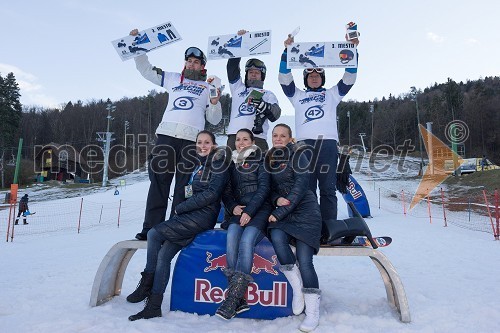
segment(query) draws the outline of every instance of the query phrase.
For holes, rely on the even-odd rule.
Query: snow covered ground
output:
[[[398,270],[406,291],[412,320],[410,324],[402,324],[387,302],[384,286],[377,270],[368,258],[344,257],[315,257],[315,265],[319,275],[322,293],[320,326],[314,332],[455,332],[498,332],[500,325],[500,289],[498,285],[500,273],[500,241],[494,241],[490,233],[476,232],[453,226],[443,227],[443,223],[432,223],[416,214],[402,215],[400,211],[378,209],[378,195],[373,182],[397,190],[414,191],[418,185],[416,164],[409,159],[407,172],[401,173],[393,160],[388,168],[370,168],[365,158],[357,169],[353,158],[350,164],[369,198],[373,218],[367,220],[374,236],[392,236],[393,244],[381,250]],[[115,204],[119,201],[139,203],[136,208],[127,210],[118,229],[114,222],[76,232],[69,230],[31,234],[18,232],[13,242],[0,241],[0,333],[117,332],[123,333],[154,332],[244,332],[298,332],[298,327],[304,315],[267,321],[236,318],[227,322],[212,316],[169,311],[170,289],[165,295],[162,318],[129,322],[127,317],[141,310],[143,305],[126,303],[125,297],[134,290],[145,263],[145,251],[140,251],[132,258],[124,278],[122,294],[104,305],[92,308],[88,305],[94,276],[102,259],[112,245],[119,241],[132,238],[140,230],[144,213],[143,207],[149,184],[145,171],[125,176],[127,186],[120,189],[120,196],[113,196],[114,188],[93,187],[89,190],[57,189],[35,186],[28,189],[33,205],[43,201],[43,205],[66,206],[70,196],[81,196],[87,201],[103,204]],[[347,208],[339,196],[339,218],[347,218]],[[381,197],[381,207],[397,206],[393,199]],[[30,226],[18,226],[18,230],[24,227],[35,227],[42,213],[30,217]],[[1,231],[5,231],[5,212],[0,211]],[[378,162],[385,164],[391,158]],[[94,216],[100,216],[97,207]],[[118,185],[119,178],[112,181]]]
[[[315,257],[315,263],[323,293],[320,324],[315,332],[496,332],[500,326],[500,289],[498,285],[500,273],[500,241],[494,241],[491,234],[470,231],[452,226],[445,228],[441,224],[376,209],[377,193],[370,188],[368,175],[355,175],[363,186],[370,201],[373,218],[367,220],[375,236],[389,235],[394,239],[391,245],[380,250],[389,258],[398,271],[405,287],[410,307],[412,322],[407,324],[400,323],[397,315],[388,305],[383,284],[375,267],[368,258]],[[129,213],[126,223],[85,230],[79,234],[72,231],[66,231],[14,238],[14,242],[0,242],[0,332],[29,332],[46,333],[69,332],[115,332],[126,333],[149,332],[296,332],[304,315],[267,321],[235,318],[227,323],[213,316],[202,316],[179,312],[169,312],[169,289],[163,304],[164,317],[130,322],[126,318],[142,309],[142,304],[126,303],[125,296],[134,290],[145,262],[145,252],[138,252],[130,262],[123,285],[123,294],[102,306],[93,308],[88,305],[94,276],[101,260],[111,246],[119,241],[132,238],[141,226],[144,211],[138,210]],[[146,197],[148,181],[138,177],[134,183],[121,190],[120,200],[134,200]],[[103,202],[119,200],[111,189],[88,195],[92,201]],[[346,207],[340,198],[339,217],[347,217]],[[36,223],[36,216],[32,216],[31,223]]]

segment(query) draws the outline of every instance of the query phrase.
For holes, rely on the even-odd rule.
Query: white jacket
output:
[[[209,97],[209,84],[204,81],[195,81],[184,78],[181,84],[181,74],[177,73],[158,71],[151,64],[148,59],[147,55],[142,55],[135,58],[136,67],[143,77],[155,84],[164,87],[168,93],[168,103],[159,126],[156,130],[156,134],[165,135],[188,140],[195,141],[197,133],[205,128],[205,115],[207,120],[214,125],[219,123],[222,118],[222,110],[220,102],[215,105],[211,105]]]

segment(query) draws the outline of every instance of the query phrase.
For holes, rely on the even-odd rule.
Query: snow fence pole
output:
[[[122,201],[121,198],[119,204],[118,219],[118,225],[117,225],[119,229],[120,223],[120,217],[121,207]]]
[[[499,206],[499,199],[498,190],[495,190],[495,206],[496,224],[496,229],[495,240],[499,240],[500,232],[500,221]]]
[[[492,229],[493,234],[495,238],[495,240],[498,240],[498,235],[495,234],[495,229],[492,218],[490,210],[489,205],[486,194],[486,192],[483,188],[483,194],[484,198],[488,213],[490,220],[490,222]]]
[[[379,188],[378,205],[379,211],[381,207],[381,190],[379,186]]]
[[[100,224],[101,222],[102,215],[103,209],[103,205],[101,205],[100,215],[99,222]]]
[[[82,212],[83,202],[83,198],[81,198],[81,203],[79,216],[78,225],[78,229],[77,227],[78,233],[80,232],[81,218]]]
[[[442,204],[444,220],[444,226],[447,227],[447,223],[446,214],[444,198],[444,192],[442,188],[440,188],[441,194]]]
[[[427,195],[427,204],[428,210],[429,220],[431,224],[432,222],[431,212],[430,201],[430,195]]]
[[[10,241],[13,242],[14,235],[15,229],[15,222],[14,224],[15,214],[16,206],[15,202],[13,203],[12,204],[12,216],[11,223],[12,227],[11,232],[11,237]]]
[[[469,196],[468,199],[468,222],[472,221],[471,220],[471,196]]]
[[[406,216],[406,212],[405,199],[404,190],[401,190],[402,195],[402,199],[403,211],[405,218]]]
[[[13,204],[11,203],[9,207],[9,213],[7,229],[6,240],[7,243],[9,239],[9,232],[11,224],[11,220],[13,217],[12,210],[13,212]],[[14,228],[14,224],[12,224],[12,233],[13,235]],[[14,212],[15,214],[15,209]]]

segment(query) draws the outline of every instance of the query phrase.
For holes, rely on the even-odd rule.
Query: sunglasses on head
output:
[[[305,72],[309,74],[315,72],[320,74],[324,73],[324,69],[322,68],[307,68],[306,67]]]

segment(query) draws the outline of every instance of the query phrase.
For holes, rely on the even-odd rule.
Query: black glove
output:
[[[256,111],[256,115],[262,115],[269,116],[270,113],[271,115],[271,104],[267,102],[263,101],[263,99],[259,98],[252,98],[250,102],[253,107],[254,107]]]
[[[337,190],[341,193],[347,193],[347,189],[349,184],[349,175],[353,173],[352,172],[349,164],[349,160],[350,156],[348,155],[343,154],[339,154],[339,162],[337,168],[337,179],[336,186]]]

